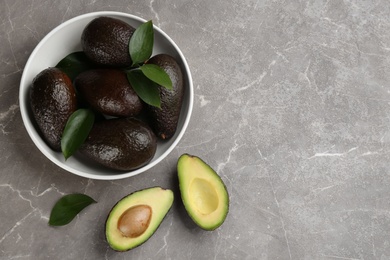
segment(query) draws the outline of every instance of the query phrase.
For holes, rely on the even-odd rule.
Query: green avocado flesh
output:
[[[198,226],[205,230],[213,230],[222,225],[226,218],[229,208],[229,196],[225,185],[219,175],[208,165],[204,161],[198,157],[186,154],[183,154],[178,161],[177,167],[180,191],[183,203],[189,215]]]
[[[152,236],[159,226],[168,212],[172,205],[174,198],[173,192],[168,189],[164,189],[160,187],[154,187],[135,192],[121,199],[112,209],[106,221],[106,238],[111,248],[117,251],[126,251],[136,247],[144,243]]]

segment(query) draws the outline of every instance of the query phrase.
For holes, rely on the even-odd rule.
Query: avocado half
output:
[[[154,187],[135,192],[121,199],[111,210],[106,221],[106,238],[111,248],[117,251],[126,251],[136,247],[144,243],[152,236],[159,226],[168,212],[172,205],[174,198],[173,192],[168,189],[164,189],[160,187]]]
[[[225,220],[229,210],[229,196],[225,184],[217,173],[199,157],[187,154],[183,154],[178,160],[177,168],[178,172],[179,186],[182,200],[186,210],[189,215],[198,226],[205,230],[213,230],[222,225]]]

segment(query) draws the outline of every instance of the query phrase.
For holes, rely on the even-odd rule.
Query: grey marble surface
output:
[[[307,0],[291,1],[263,0],[169,1],[0,0],[0,255],[0,259],[322,259],[390,259],[390,3],[386,0]],[[66,20],[85,13],[102,10],[127,12],[153,21],[177,43],[186,57],[192,72],[195,91],[194,110],[188,130],[175,150],[160,164],[141,175],[118,181],[98,181],[75,176],[55,166],[35,147],[24,128],[19,110],[19,84],[25,63],[35,46],[52,29]],[[105,241],[104,226],[107,214],[116,201],[135,190],[153,186],[171,187],[177,194],[176,162],[181,153],[191,153],[203,158],[218,171],[227,186],[231,201],[229,214],[224,224],[213,232],[202,231],[191,222],[178,198],[164,221],[153,237],[142,246],[122,254],[111,250]],[[47,223],[52,206],[62,195],[76,192],[84,193],[99,201],[86,209],[69,225],[58,228],[49,227]]]

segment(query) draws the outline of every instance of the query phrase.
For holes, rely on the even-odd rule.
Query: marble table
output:
[[[271,0],[160,1],[42,0],[0,0],[0,259],[309,259],[382,259],[390,259],[390,2],[386,0],[285,1]],[[19,109],[19,84],[25,63],[34,48],[47,33],[62,22],[81,14],[102,10],[126,12],[152,20],[177,43],[186,57],[192,72],[195,91],[194,109],[188,129],[178,146],[159,164],[143,174],[122,180],[100,181],[75,176],[57,167],[36,148],[24,128]],[[183,152],[203,157],[220,175],[225,182],[230,195],[230,211],[224,225],[212,232],[202,231],[188,217],[179,197],[155,234],[144,245],[124,253],[112,251],[105,240],[104,225],[109,210],[119,199],[133,191],[153,186],[160,186],[177,191],[176,160]],[[50,210],[61,195],[83,192],[99,202],[83,210],[68,226],[55,228],[47,226]]]

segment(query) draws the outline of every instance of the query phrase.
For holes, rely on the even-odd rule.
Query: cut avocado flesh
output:
[[[219,227],[225,221],[229,208],[229,196],[225,185],[219,175],[208,165],[204,161],[198,157],[186,154],[183,154],[178,161],[177,167],[180,191],[183,203],[188,214],[199,227],[206,230],[213,230]]]
[[[159,187],[154,187],[135,192],[121,199],[112,209],[106,221],[106,239],[112,249],[119,251],[127,251],[144,243],[153,235],[168,212],[172,205],[174,199],[173,192],[167,189],[163,189]]]

